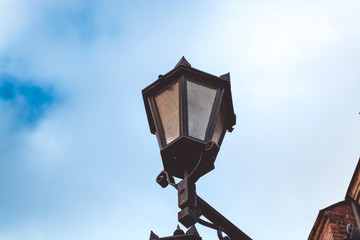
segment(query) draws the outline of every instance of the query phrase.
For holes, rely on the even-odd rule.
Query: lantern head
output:
[[[164,168],[170,175],[180,178],[184,178],[186,172],[191,173],[197,165],[204,149],[209,143],[213,142],[220,147],[226,131],[232,131],[236,121],[236,117],[234,113],[230,85],[230,73],[218,77],[191,67],[188,61],[183,56],[174,69],[164,75],[160,75],[157,80],[142,91],[146,111],[151,133],[156,134],[160,149]],[[206,165],[206,169],[202,169],[202,176],[214,168],[215,155],[212,163]]]

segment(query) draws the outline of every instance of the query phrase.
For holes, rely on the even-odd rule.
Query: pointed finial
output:
[[[227,81],[230,81],[230,73],[228,73],[221,75],[220,78]]]
[[[177,228],[174,232],[173,236],[184,235],[184,231],[181,229],[179,225],[177,225]]]
[[[186,235],[194,235],[198,237],[200,237],[200,236],[194,224],[193,226],[192,226],[187,230]]]
[[[150,234],[150,239],[148,240],[158,240],[159,239],[159,235],[158,237],[152,230]]]
[[[179,67],[180,66],[192,67],[191,66],[191,64],[186,60],[184,56],[180,59],[180,61],[176,64],[175,68]]]

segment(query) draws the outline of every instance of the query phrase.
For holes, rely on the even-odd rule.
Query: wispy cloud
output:
[[[149,132],[141,95],[141,89],[172,68],[183,54],[195,68],[219,75],[231,71],[235,112],[240,117],[235,131],[226,137],[214,172],[206,176],[206,181],[199,181],[199,191],[204,198],[223,207],[224,215],[238,223],[244,221],[239,226],[254,239],[264,239],[274,236],[284,240],[294,235],[294,229],[281,231],[281,220],[298,214],[296,238],[304,240],[318,210],[327,205],[303,205],[312,201],[300,199],[311,191],[317,200],[324,178],[318,179],[318,169],[333,166],[351,174],[353,169],[336,164],[346,158],[348,167],[356,161],[358,119],[350,115],[358,110],[359,69],[359,33],[355,31],[359,16],[352,1],[324,1],[318,4],[306,1],[296,5],[290,2],[214,1],[210,4],[200,1],[33,1],[0,1],[0,164],[0,238],[7,240],[24,239],[96,239],[147,238],[151,228],[163,236],[172,234],[177,222],[176,193],[169,189],[163,190],[153,180],[162,167],[156,140]],[[342,195],[334,197],[333,192],[343,191],[340,187],[330,193],[323,190],[321,198],[341,199]],[[227,207],[223,196],[230,194],[235,204]],[[333,174],[329,181],[347,184],[343,177],[337,181]],[[203,235],[204,239],[216,236]],[[264,195],[268,200],[264,205]]]
[[[6,115],[11,118],[11,124],[10,128],[14,128],[16,129],[24,127],[34,127],[41,119],[41,118],[56,100],[53,88],[47,87],[42,87],[30,81],[24,81],[14,76],[4,74],[0,76],[0,113],[2,116]]]

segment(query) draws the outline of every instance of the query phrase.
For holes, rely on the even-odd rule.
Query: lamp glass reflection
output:
[[[209,123],[210,117],[212,111],[217,90],[208,86],[191,81],[187,81],[187,94],[188,106],[187,111],[188,109],[188,122],[189,136],[202,140],[205,140],[207,128]]]

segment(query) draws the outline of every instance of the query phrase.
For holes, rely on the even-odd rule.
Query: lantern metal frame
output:
[[[156,134],[158,141],[163,162],[164,168],[170,175],[180,178],[185,178],[185,172],[191,173],[197,165],[202,152],[207,144],[214,140],[215,129],[219,117],[224,118],[222,131],[216,142],[216,146],[220,147],[224,137],[226,130],[231,132],[236,122],[236,115],[234,114],[233,105],[230,87],[230,77],[229,73],[218,77],[191,67],[191,66],[183,56],[174,69],[164,75],[160,75],[157,80],[142,91],[144,103],[150,128],[151,133]],[[191,136],[189,128],[189,117],[188,108],[189,102],[187,94],[189,81],[211,89],[216,90],[216,93],[206,129],[205,135],[203,139],[198,138]],[[176,139],[168,143],[166,141],[164,126],[161,119],[161,115],[155,100],[155,97],[174,84],[178,84],[178,105],[179,117],[178,122],[179,134]],[[203,175],[214,169],[214,162],[209,162],[206,169],[203,169]],[[215,161],[216,155],[213,160]]]

